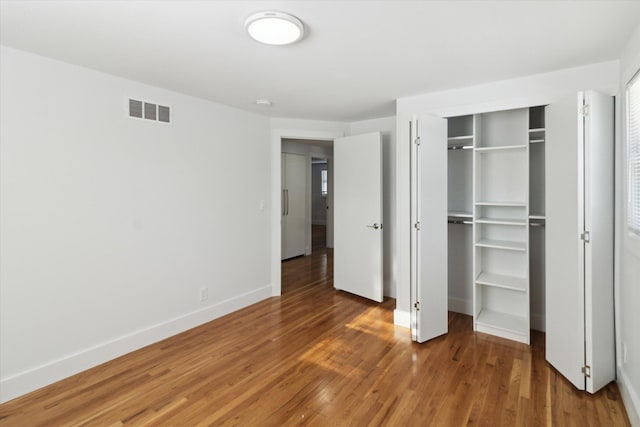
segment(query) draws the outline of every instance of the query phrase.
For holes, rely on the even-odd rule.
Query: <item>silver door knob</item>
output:
[[[372,228],[377,230],[378,229],[382,228],[382,224],[379,225],[378,223],[374,223],[373,225],[367,225],[368,228]]]

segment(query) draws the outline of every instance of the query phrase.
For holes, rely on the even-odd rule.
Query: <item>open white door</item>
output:
[[[613,236],[614,150],[613,133],[614,107],[612,97],[592,91],[578,93],[578,99],[571,97],[548,105],[546,113],[546,182],[551,183],[546,189],[546,359],[577,388],[594,393],[615,378],[613,276]]]
[[[585,172],[584,176],[585,230],[589,230],[589,241],[585,245],[585,362],[590,371],[586,379],[586,390],[593,394],[615,378],[614,305],[613,285],[614,275],[613,271],[614,195],[614,134],[614,103],[612,97],[593,91],[588,91],[584,94],[588,112],[584,117],[584,156]]]
[[[545,256],[546,278],[545,282],[546,360],[552,365],[579,390],[585,390],[585,377],[581,370],[584,365],[584,243],[580,238],[584,222],[583,195],[583,169],[582,119],[578,112],[582,104],[582,96],[577,100],[574,94],[546,106],[545,182],[550,184],[545,188],[546,224],[546,247]]]
[[[382,224],[382,152],[381,133],[373,133],[334,139],[333,156],[333,176],[335,185],[333,185],[334,255],[334,287],[379,302],[383,301]]]
[[[448,332],[448,288],[447,213],[448,203],[447,180],[447,120],[432,116],[422,116],[412,122],[411,149],[411,222],[413,227],[411,237],[411,321],[412,337],[414,341],[423,342]]]

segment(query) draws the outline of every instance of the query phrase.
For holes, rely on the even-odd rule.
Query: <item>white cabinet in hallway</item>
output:
[[[281,197],[282,203],[281,210],[282,222],[281,231],[282,229],[281,259],[286,259],[305,254],[306,208],[307,189],[306,180],[306,157],[302,155],[287,153],[282,153],[281,170],[282,193]]]

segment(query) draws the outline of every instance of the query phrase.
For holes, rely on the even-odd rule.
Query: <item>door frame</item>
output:
[[[270,149],[271,153],[271,210],[271,280],[272,296],[281,296],[281,217],[280,212],[281,202],[281,142],[283,138],[290,139],[323,140],[332,141],[336,138],[345,136],[345,132],[337,130],[331,131],[310,130],[298,129],[272,129]]]

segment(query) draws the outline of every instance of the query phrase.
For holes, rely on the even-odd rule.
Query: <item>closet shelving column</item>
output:
[[[473,156],[474,140],[478,132],[476,116],[472,115],[467,115],[448,118],[448,162],[447,175],[448,209],[447,241],[448,269],[448,311],[471,314],[471,308],[473,276],[473,235],[472,231],[473,205]]]
[[[530,210],[529,219],[540,222],[545,220],[545,172],[544,168],[545,160],[545,143],[546,139],[545,116],[545,106],[537,106],[529,108],[529,138],[528,140],[530,148],[529,159],[530,157],[530,181],[529,185],[530,191],[529,195],[530,201]]]
[[[545,203],[545,159],[546,143],[545,106],[534,106],[529,108],[529,162],[530,166],[529,191],[529,231],[530,277],[529,281],[530,291],[530,307],[531,329],[545,331],[545,321],[545,241],[546,212]]]
[[[471,221],[472,217],[472,182],[473,178],[472,167],[472,156],[474,145],[474,141],[477,130],[475,118],[472,114],[465,116],[453,117],[448,119],[448,215],[450,219],[465,220]]]
[[[473,233],[474,241],[474,330],[526,343],[530,341],[529,281],[529,108],[482,114],[478,119],[482,125],[474,149]]]

